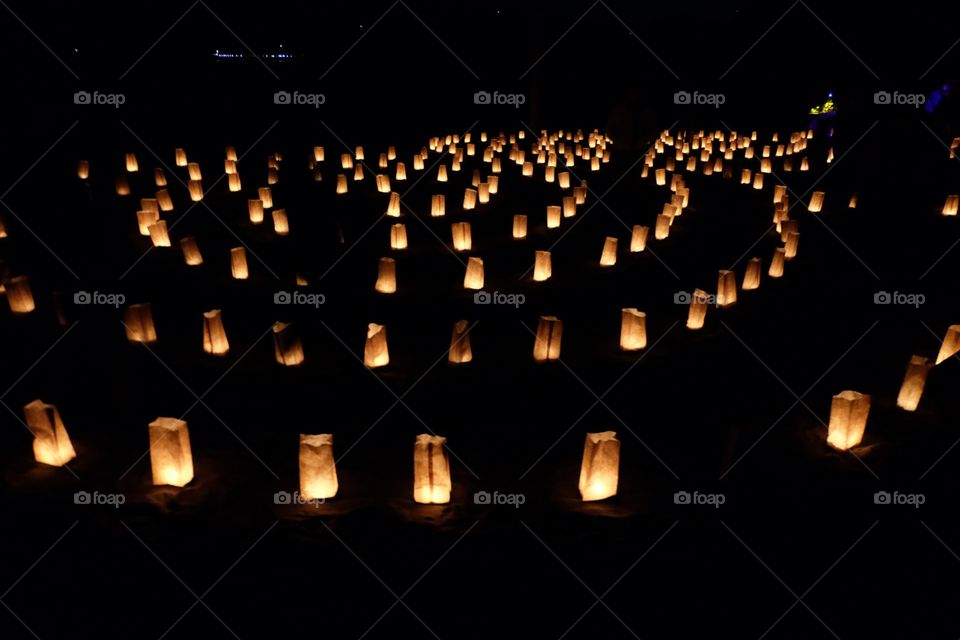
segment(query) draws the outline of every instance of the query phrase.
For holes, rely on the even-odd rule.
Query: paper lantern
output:
[[[238,161],[238,156],[236,150],[234,146],[227,146],[225,149],[225,158],[234,161]]]
[[[464,280],[464,288],[475,290],[479,290],[483,288],[484,282],[484,277],[483,260],[478,257],[469,257],[467,265]]]
[[[485,204],[489,203],[490,197],[490,191],[488,182],[482,182],[478,184],[477,199],[478,204]]]
[[[299,445],[299,492],[301,500],[325,500],[334,497],[338,490],[338,481],[332,447],[333,438],[332,434],[300,434]]]
[[[314,160],[317,162],[323,162],[325,158],[324,146],[314,146],[313,151]]]
[[[188,189],[191,201],[196,202],[202,201],[204,195],[203,191],[202,184],[199,180],[188,180]]]
[[[295,330],[295,327],[291,323],[281,322],[276,322],[272,328],[275,351],[275,358],[278,363],[285,366],[298,366],[304,362],[304,353],[301,341]]]
[[[264,204],[262,200],[258,199],[248,199],[248,213],[251,223],[256,224],[262,223],[264,219]]]
[[[187,166],[188,162],[187,157],[185,150],[181,148],[177,148],[175,151],[175,163],[177,167],[182,167]]]
[[[958,205],[960,205],[960,195],[948,195],[942,210],[942,215],[947,216],[956,216],[958,212]]]
[[[858,194],[854,193],[851,197],[848,203],[848,208],[852,209],[856,209],[857,208],[858,198]]]
[[[239,174],[235,173],[228,175],[228,188],[229,192],[240,192],[242,188],[241,180]]]
[[[620,443],[616,437],[616,433],[611,431],[596,433],[587,433],[585,442],[581,470],[579,478],[579,491],[583,501],[593,501],[602,500],[616,495],[619,474]]]
[[[353,181],[362,181],[364,178],[364,173],[362,164],[357,164],[354,168]],[[382,191],[378,184],[378,191],[383,192],[389,191],[389,187],[388,185],[386,191]]]
[[[159,201],[155,198],[141,198],[140,202],[140,206],[141,210],[150,211],[159,214],[160,209],[159,205]]]
[[[527,216],[522,214],[515,214],[513,218],[513,225],[512,234],[514,239],[524,239],[527,235]]]
[[[24,406],[25,420],[34,437],[33,446],[35,461],[52,466],[62,466],[74,458],[76,454],[56,406],[52,404],[47,404],[38,399]]]
[[[620,348],[624,351],[628,351],[639,350],[645,348],[647,344],[646,327],[646,314],[634,308],[623,308],[621,312]]]
[[[167,227],[166,221],[162,220],[158,220],[158,221],[148,226],[149,233],[153,246],[158,247],[170,247],[171,243]]]
[[[451,341],[451,345],[448,354],[448,361],[452,364],[462,364],[472,361],[472,350],[469,335],[469,324],[467,320],[460,320],[454,323]]]
[[[571,196],[567,196],[562,198],[562,214],[564,218],[570,218],[575,216],[576,212],[576,201],[575,197]]]
[[[795,231],[790,231],[787,236],[786,244],[784,248],[785,253],[784,254],[785,259],[792,259],[796,257],[797,253],[800,234]]]
[[[750,169],[744,168],[741,173],[741,184],[745,185],[751,183],[751,179],[752,173]]]
[[[576,204],[581,205],[585,203],[586,199],[587,191],[587,187],[584,185],[582,186],[575,187],[573,191]]]
[[[31,312],[35,309],[35,304],[29,280],[27,276],[21,275],[9,279],[5,284],[7,300],[12,313],[17,314],[25,314]]]
[[[554,316],[540,316],[538,323],[533,353],[535,361],[541,361],[558,360],[560,356],[562,333],[563,330],[562,321]]]
[[[534,167],[533,163],[529,162],[524,162],[522,165],[522,175],[525,177],[529,177],[533,175],[534,171]]]
[[[258,197],[261,202],[264,209],[269,209],[273,207],[272,191],[270,187],[259,187],[258,190]]]
[[[159,215],[156,211],[148,210],[139,210],[137,213],[138,228],[141,235],[146,236],[150,236],[150,232],[149,227],[154,224],[159,220]]]
[[[742,287],[743,290],[755,290],[760,286],[761,272],[761,263],[760,258],[754,257],[749,260],[746,267]]]
[[[375,290],[381,293],[390,294],[395,293],[397,289],[396,278],[396,263],[394,259],[389,257],[382,257],[379,262],[378,278],[375,284]]]
[[[404,224],[399,223],[391,226],[390,241],[391,249],[398,250],[406,249],[408,245],[406,228]]]
[[[392,192],[389,197],[387,210],[386,211],[386,215],[390,217],[400,217],[401,213],[400,206],[400,193]]]
[[[248,278],[249,274],[245,247],[239,247],[231,248],[231,274],[233,278],[242,280]]]
[[[229,352],[229,345],[222,318],[221,310],[217,309],[203,313],[203,346],[205,352],[215,355],[224,355]]]
[[[785,248],[776,248],[768,271],[768,275],[773,278],[778,278],[783,277],[785,260]]]
[[[203,264],[203,259],[195,238],[191,237],[185,237],[180,240],[181,251],[182,250],[185,262],[188,266],[195,266]]]
[[[417,503],[426,504],[449,504],[452,487],[448,456],[445,448],[446,438],[439,436],[427,434],[421,434],[416,437],[414,451],[414,499]]]
[[[559,206],[551,205],[546,207],[547,221],[547,228],[557,228],[560,226],[561,214],[561,207]]]
[[[897,406],[907,411],[915,411],[922,395],[928,374],[933,366],[926,357],[915,355],[910,360],[897,399]]]
[[[380,193],[390,193],[391,189],[389,176],[379,174],[375,177],[377,190]],[[355,180],[362,179],[362,169],[359,165],[354,172],[360,174],[359,179],[355,174]]]
[[[773,203],[775,204],[780,203],[782,199],[786,194],[786,186],[782,184],[774,185],[773,198]]]
[[[800,171],[808,171],[809,169],[809,163],[808,158],[804,157],[801,162]]]
[[[343,153],[345,154],[341,154],[341,167],[345,170],[354,168],[353,160],[352,156],[348,153]]]
[[[434,194],[431,199],[431,217],[443,217],[445,214],[445,196],[441,194]]]
[[[604,243],[600,260],[600,266],[604,267],[615,266],[617,259],[617,251],[618,239],[614,237],[606,237]]]
[[[348,191],[348,185],[346,177],[344,174],[338,174],[337,178],[336,189],[336,194],[346,194]]]
[[[948,329],[939,351],[935,364],[939,364],[960,351],[960,325],[951,325]],[[9,290],[9,282],[8,284],[8,292]]]
[[[718,278],[717,301],[717,306],[723,308],[732,306],[736,303],[737,297],[736,276],[735,272],[728,270],[720,270]]]
[[[387,340],[386,326],[369,322],[364,352],[364,364],[369,368],[375,368],[384,366],[389,363],[389,356]]]
[[[821,191],[816,191],[812,193],[810,201],[808,205],[808,211],[811,213],[819,213],[822,209],[825,193]]]
[[[357,146],[355,149],[355,155],[354,153],[355,158],[357,161],[361,161],[365,159],[364,151],[362,146]]]
[[[131,153],[127,153],[125,156],[125,167],[127,172],[138,172],[138,162],[135,154]]]
[[[225,159],[224,162],[224,173],[229,176],[237,173],[237,164],[235,160]]]
[[[659,186],[664,186],[666,183],[666,170],[662,168],[660,169],[656,169],[655,173],[656,185]]]
[[[827,443],[838,450],[847,450],[860,444],[863,436],[870,407],[871,396],[854,391],[846,390],[832,397]]]
[[[189,180],[199,181],[202,180],[202,176],[199,164],[195,162],[192,162],[187,165]]]
[[[762,190],[764,182],[763,177],[764,179],[764,173],[758,173],[754,175],[753,182],[753,188],[756,190]]]
[[[119,176],[115,178],[115,191],[117,195],[121,196],[125,196],[130,195],[131,192],[129,182],[125,176]]]
[[[699,289],[695,289],[690,299],[687,322],[686,325],[688,329],[695,330],[701,329],[704,325],[709,297],[705,291]]]
[[[166,189],[157,190],[156,196],[156,200],[158,204],[159,210],[166,212],[172,211],[174,207],[172,199]]]
[[[189,483],[194,477],[193,462],[188,430],[186,422],[175,418],[159,417],[149,424],[150,454],[153,481],[153,485],[168,485],[182,487]]]
[[[457,222],[451,224],[453,243],[455,251],[470,251],[472,247],[472,240],[471,227],[469,222]]]
[[[272,213],[274,232],[280,236],[285,236],[289,234],[289,221],[285,209],[275,209]]]
[[[156,343],[157,339],[152,313],[152,309],[150,303],[144,303],[140,304],[132,304],[125,308],[123,323],[125,326],[127,341],[146,344]]]
[[[535,263],[533,279],[537,282],[547,281],[552,276],[552,264],[550,251],[541,251],[539,250],[535,252]]]
[[[670,216],[659,214],[656,219],[655,232],[655,239],[660,240],[666,239],[669,235],[670,227],[672,223],[672,219]]]
[[[648,227],[640,225],[634,225],[632,229],[630,248],[630,252],[635,253],[644,251],[646,245],[649,229]]]
[[[471,188],[466,188],[464,193],[463,204],[463,210],[471,210],[475,208],[477,201],[477,191]]]
[[[438,169],[437,180],[439,182],[448,182],[448,174],[446,165],[441,164]]]
[[[88,179],[90,174],[90,168],[89,161],[85,160],[79,160],[77,167],[77,174],[79,179],[84,180]]]
[[[558,184],[561,189],[566,189],[570,188],[570,172],[564,171],[557,174]]]

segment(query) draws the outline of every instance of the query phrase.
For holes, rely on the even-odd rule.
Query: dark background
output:
[[[947,326],[957,321],[958,220],[938,215],[946,195],[960,191],[960,167],[945,148],[958,133],[956,94],[948,94],[934,111],[873,104],[876,90],[929,94],[957,79],[956,20],[940,5],[731,3],[637,4],[272,3],[265,5],[142,3],[12,3],[0,9],[6,97],[0,134],[5,272],[30,276],[38,310],[24,317],[0,312],[3,352],[0,445],[3,483],[0,637],[23,638],[363,637],[701,638],[956,638],[958,587],[956,360],[937,366],[915,415],[895,408],[897,390],[910,354],[935,355]],[[499,195],[471,214],[458,206],[478,157],[443,185],[412,170],[412,155],[437,135],[513,132],[559,129],[609,132],[613,160],[598,173],[574,166],[592,190],[571,231],[553,250],[553,279],[537,286],[524,273],[573,223],[546,231],[543,207],[560,201],[558,186],[524,178],[505,158]],[[739,186],[739,159],[733,177],[687,175],[692,205],[650,252],[628,255],[628,225],[652,225],[668,192],[641,178],[638,160],[662,129],[729,129],[769,136],[814,127],[810,172],[785,173],[777,162],[763,192]],[[390,253],[386,201],[369,174],[345,196],[333,195],[340,154],[362,144],[373,172],[378,155],[394,144],[412,179],[399,184],[411,248]],[[341,487],[337,499],[319,507],[275,507],[273,492],[297,488],[297,433],[333,432]],[[185,417],[190,426],[197,480],[181,491],[150,487],[146,424],[158,416]],[[136,229],[137,198],[152,196],[154,166],[165,166],[175,207],[171,237],[196,236],[206,264],[186,268],[178,249],[152,250]],[[411,442],[425,430],[448,436],[455,487],[451,506],[426,508],[411,501]],[[611,429],[622,441],[620,494],[604,504],[582,504],[575,490],[584,432]],[[752,255],[764,260],[762,285],[729,310],[710,309],[702,332],[685,330],[686,307],[672,304],[677,291],[714,290],[717,269],[742,269]],[[777,282],[765,276],[777,239],[770,229],[773,178],[805,202],[813,188],[827,192],[824,213],[815,219],[799,204],[800,251]],[[37,396],[58,406],[77,450],[71,473],[34,464],[20,408]],[[824,444],[831,396],[846,388],[873,394],[873,407],[860,457],[833,452]],[[447,247],[450,221],[472,222],[475,252],[486,262],[486,289],[527,296],[520,309],[477,306],[462,285],[463,266]],[[72,305],[76,291],[116,292],[153,306],[160,341],[151,351],[126,342],[116,309]],[[266,157],[277,150],[284,156],[273,200],[289,212],[292,234],[284,239],[247,221],[245,200],[266,183]],[[177,146],[203,167],[205,189],[220,178],[224,146],[237,146],[243,193],[228,194],[224,179],[193,208],[172,159]],[[290,371],[275,365],[268,330],[275,320],[293,320],[303,336],[307,362]],[[530,357],[537,318],[546,313],[564,320],[563,362],[537,366]],[[618,351],[619,310],[627,305],[647,311],[650,348],[638,355]],[[232,352],[221,360],[201,353],[201,312],[222,307]],[[392,364],[372,374],[359,363],[367,322],[387,324]],[[321,309],[278,307],[271,302],[300,272],[328,301]],[[451,368],[443,357],[454,320],[471,319],[474,363]],[[399,293],[375,295],[376,263],[383,254],[398,258]],[[276,90],[322,92],[327,102],[319,109],[272,104]],[[122,108],[72,104],[77,90],[124,93]],[[724,93],[720,109],[674,105],[680,90]],[[112,192],[127,151],[140,158],[130,198]],[[523,493],[522,508],[474,505],[478,490]],[[124,494],[122,508],[73,505],[78,490]],[[673,504],[680,490],[723,493],[721,509]],[[524,93],[522,108],[473,104],[480,90]],[[922,508],[874,505],[876,491],[922,493]],[[229,278],[229,247],[249,246],[250,281]],[[874,305],[877,291],[924,294],[921,307]],[[293,59],[216,61],[212,51],[276,53],[281,46]],[[604,236],[620,238],[620,261],[612,270],[596,266]],[[314,144],[326,147],[322,182],[314,183],[305,165]],[[833,92],[837,116],[812,123],[807,112]],[[529,238],[510,239],[512,214],[529,214]],[[432,193],[447,193],[447,217],[428,217]],[[91,161],[90,181],[75,178],[80,158]]]

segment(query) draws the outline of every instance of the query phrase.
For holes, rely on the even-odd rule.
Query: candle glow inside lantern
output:
[[[55,405],[45,403],[38,399],[24,406],[25,420],[34,437],[33,446],[35,461],[52,466],[62,466],[74,458],[76,454],[58,411]]]
[[[535,361],[541,361],[558,360],[560,356],[561,344],[563,327],[562,321],[554,316],[540,316],[538,323],[533,353]]]
[[[784,256],[787,260],[795,258],[797,253],[800,234],[796,231],[788,231],[784,251]]]
[[[394,259],[389,257],[382,257],[379,262],[378,277],[375,286],[375,290],[381,293],[390,294],[395,293],[397,289],[396,276],[396,263]]]
[[[638,225],[634,225],[632,229],[630,248],[630,252],[635,253],[644,251],[645,249],[649,231],[649,227]]]
[[[733,271],[727,270],[720,270],[718,278],[717,301],[717,306],[722,308],[731,306],[735,304],[737,299],[736,275]]]
[[[827,443],[838,450],[847,450],[860,444],[863,436],[870,407],[871,396],[854,391],[846,390],[832,397]]]
[[[205,352],[215,355],[224,355],[229,352],[229,344],[223,323],[221,310],[216,309],[203,313],[203,346]]]
[[[623,308],[621,312],[620,348],[624,351],[631,351],[644,349],[647,345],[646,324],[646,314],[637,310],[636,308]]]
[[[939,364],[959,352],[960,352],[960,325],[951,325],[948,329],[940,348],[935,364]]]
[[[273,207],[272,191],[270,187],[259,187],[258,190],[258,199],[261,200],[264,209],[269,209]]]
[[[416,437],[414,449],[414,500],[421,504],[444,504],[449,503],[452,486],[448,456],[445,448],[446,438],[441,436],[426,434],[421,434]]]
[[[203,258],[196,241],[194,237],[189,236],[181,239],[180,241],[181,249],[183,253],[185,262],[189,266],[197,266],[203,264]]]
[[[369,322],[364,352],[364,364],[369,368],[375,368],[384,366],[389,363],[389,356],[387,340],[386,326]]]
[[[472,361],[472,351],[469,333],[469,324],[467,320],[460,320],[454,323],[451,340],[451,345],[448,354],[448,361],[452,364],[462,364]]]
[[[515,214],[513,218],[513,225],[512,234],[514,239],[522,239],[526,237],[527,233],[527,216],[523,214]]]
[[[478,257],[469,257],[467,265],[464,280],[464,288],[468,289],[477,290],[482,289],[484,284],[484,273],[483,260]]]
[[[128,173],[138,172],[138,161],[134,153],[126,153],[125,156],[125,167]]]
[[[552,275],[552,263],[550,251],[545,251],[537,250],[535,253],[535,263],[533,279],[536,282],[540,282],[548,280]]]
[[[272,213],[274,231],[277,235],[284,236],[289,235],[289,221],[285,209],[275,209]]]
[[[811,196],[810,202],[808,206],[808,211],[811,213],[819,213],[822,209],[823,204],[825,195],[825,192],[819,191],[815,191]]]
[[[445,195],[441,194],[434,194],[431,199],[431,217],[441,217],[445,215]]]
[[[408,245],[406,228],[404,224],[399,223],[391,226],[391,232],[390,237],[391,249],[398,250],[406,249]]]
[[[276,322],[272,329],[275,351],[275,358],[278,363],[285,366],[297,366],[303,363],[305,358],[301,340],[297,334],[294,327],[291,323],[283,322]]]
[[[190,197],[192,202],[198,202],[202,200],[204,195],[201,180],[188,180],[188,189]]]
[[[600,266],[604,267],[613,266],[616,264],[617,258],[617,251],[618,239],[614,237],[606,237],[604,243],[602,253],[600,260]]]
[[[231,192],[240,192],[242,189],[242,185],[239,173],[233,173],[228,175],[228,190]]]
[[[690,298],[688,317],[686,325],[688,329],[695,330],[701,329],[704,325],[709,297],[705,291],[696,288]]]
[[[557,228],[560,226],[561,216],[561,206],[550,205],[546,207],[547,221],[547,228]]]
[[[748,261],[745,272],[742,287],[743,290],[754,290],[760,287],[761,271],[761,262],[759,257],[753,257]]]
[[[231,274],[234,279],[247,279],[249,275],[246,253],[245,247],[235,247],[230,249],[231,259]]]
[[[153,246],[158,247],[170,247],[171,245],[166,221],[162,220],[159,220],[154,223],[149,225],[148,228],[149,233]]]
[[[472,248],[472,242],[471,227],[469,222],[457,222],[451,224],[452,236],[454,249],[457,251],[470,251]]]
[[[258,199],[248,199],[248,214],[251,223],[256,224],[262,223],[264,219],[264,204],[262,200]]]
[[[768,271],[768,275],[773,278],[778,278],[783,277],[785,260],[785,248],[779,247],[775,249],[772,261]]]
[[[616,433],[611,431],[596,433],[588,433],[585,440],[583,456],[579,481],[579,491],[583,501],[593,501],[602,500],[616,495],[619,476],[620,443],[616,437]]]
[[[157,342],[157,337],[152,314],[152,309],[150,303],[143,303],[141,304],[130,304],[124,311],[124,324],[128,341],[133,342],[147,344],[151,344]]]
[[[915,411],[921,398],[928,374],[933,366],[926,357],[915,355],[910,360],[897,399],[897,406],[907,411]]]
[[[344,194],[348,193],[348,183],[345,174],[338,174],[337,178],[336,187],[336,194]]]
[[[23,275],[10,278],[5,284],[6,296],[11,312],[18,315],[32,312],[35,308],[35,303],[28,277]]]
[[[153,485],[167,485],[182,487],[189,483],[194,477],[192,454],[187,425],[185,421],[173,418],[159,417],[149,424],[150,454]]]
[[[335,459],[332,452],[333,440],[332,434],[300,434],[299,445],[299,491],[301,500],[322,500],[333,498],[338,490],[338,481],[335,464]]]

